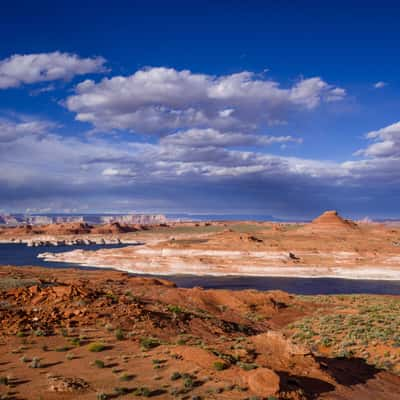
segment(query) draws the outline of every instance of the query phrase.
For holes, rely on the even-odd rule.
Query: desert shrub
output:
[[[119,396],[127,394],[130,392],[130,389],[125,387],[118,387],[114,388],[114,393]]]
[[[105,345],[103,343],[99,342],[93,342],[88,345],[88,350],[91,352],[100,352],[104,350],[105,350]]]
[[[140,388],[136,388],[133,392],[134,395],[137,396],[150,397],[151,395],[151,390],[149,388],[145,387],[138,387]]]
[[[168,305],[167,307],[170,312],[177,314],[183,313],[184,311],[180,306],[176,305]]]
[[[215,362],[214,362],[213,366],[215,370],[220,371],[227,369],[228,366],[225,362],[221,361],[217,361]]]
[[[40,358],[34,357],[33,357],[31,361],[30,367],[33,368],[40,368],[41,366],[41,362]]]
[[[160,345],[160,341],[156,338],[148,337],[144,338],[141,338],[140,340],[140,344],[143,350],[149,350],[159,346]]]
[[[119,380],[120,378],[120,381],[131,381],[133,379],[133,375],[127,374],[128,373],[124,373],[120,376]]]
[[[125,337],[123,331],[119,328],[115,330],[115,336],[117,340],[123,340]]]
[[[258,368],[259,367],[255,364],[253,363],[240,363],[239,365],[243,370],[248,371]]]
[[[98,392],[96,396],[97,400],[105,400],[109,399],[109,397],[106,393],[100,392],[99,394]]]
[[[103,368],[105,367],[105,363],[101,360],[96,359],[93,363],[93,364],[99,368]]]
[[[75,337],[70,339],[70,343],[74,346],[79,347],[77,346],[81,346],[81,339],[79,337]]]
[[[9,384],[9,380],[8,377],[4,376],[0,376],[0,384],[4,385],[8,385]]]
[[[180,374],[182,373],[177,372],[173,372],[170,378],[173,381],[180,379],[182,375]]]
[[[183,383],[186,390],[187,389],[191,389],[193,388],[195,383],[192,377],[190,376],[186,376],[184,379]]]
[[[57,352],[65,352],[71,349],[69,348],[71,347],[66,346],[62,346],[55,349]]]

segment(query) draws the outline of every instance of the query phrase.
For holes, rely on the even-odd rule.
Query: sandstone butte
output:
[[[376,320],[391,320],[391,329],[399,329],[400,305],[397,297],[361,296],[294,296],[280,291],[260,292],[253,290],[238,291],[177,288],[172,282],[162,279],[133,277],[121,272],[3,266],[0,270],[0,394],[2,399],[50,400],[139,398],[172,399],[255,399],[306,400],[310,399],[351,400],[394,400],[399,398],[400,374],[399,364],[400,348],[394,346],[395,337],[385,338],[386,324],[371,343],[366,343],[357,324],[371,309]],[[339,329],[334,319],[346,314],[353,319],[352,330],[359,332],[350,345]],[[343,345],[349,355],[335,354]],[[302,331],[312,320],[316,322],[309,331]],[[325,328],[328,336],[322,337],[319,329]],[[322,328],[318,324],[321,318],[325,318]]]
[[[313,222],[309,225],[314,228],[316,227],[334,229],[346,228],[353,229],[357,228],[357,224],[350,220],[344,219],[339,215],[337,211],[331,210],[332,211],[327,211],[312,221]]]

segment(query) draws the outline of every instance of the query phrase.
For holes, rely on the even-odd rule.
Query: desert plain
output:
[[[52,225],[37,230],[25,227],[4,229],[0,234],[0,241],[53,242],[70,238],[96,242],[126,242],[126,247],[115,249],[85,250],[74,250],[61,253],[44,252],[39,256],[49,262],[64,262],[89,266],[112,268],[133,273],[164,275],[186,274],[197,275],[227,275],[346,278],[351,279],[365,279],[398,280],[400,276],[400,225],[350,221],[343,218],[335,211],[327,211],[310,223],[234,222],[175,223],[153,226],[124,226],[117,223],[96,227],[90,227],[83,223]]]

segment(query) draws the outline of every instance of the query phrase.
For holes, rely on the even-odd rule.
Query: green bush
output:
[[[99,342],[93,342],[88,345],[88,350],[91,352],[100,352],[104,350],[105,350],[106,346],[103,343]]]
[[[119,380],[120,378],[120,381],[130,381],[132,380],[134,376],[126,373],[124,373],[120,376]]]
[[[170,379],[173,381],[180,379],[182,377],[181,373],[177,372],[173,372]]]
[[[215,361],[213,365],[215,370],[220,371],[227,369],[228,365],[225,362],[221,361]]]
[[[125,337],[123,331],[119,328],[115,330],[115,336],[117,340],[123,340]]]
[[[101,360],[96,359],[93,363],[93,364],[99,368],[103,368],[105,367],[105,363]]]
[[[151,390],[146,387],[139,387],[134,390],[133,394],[136,396],[150,397],[151,395]]]
[[[0,379],[0,384],[4,385],[8,385],[9,383],[9,379],[5,376],[1,376]]]
[[[160,341],[156,338],[149,337],[147,338],[141,338],[140,340],[140,344],[143,350],[149,350],[159,346],[160,345]]]

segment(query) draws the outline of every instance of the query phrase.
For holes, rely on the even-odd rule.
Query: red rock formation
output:
[[[357,225],[353,221],[344,219],[339,215],[337,211],[331,210],[332,211],[327,211],[322,214],[318,217],[312,221],[311,225],[314,227],[323,228],[355,228]]]

